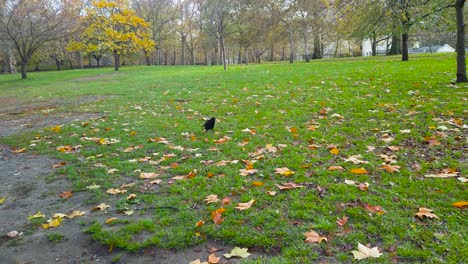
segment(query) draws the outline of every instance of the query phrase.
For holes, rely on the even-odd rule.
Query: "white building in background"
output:
[[[363,41],[362,46],[362,56],[372,56],[372,45],[370,39],[367,39]],[[377,55],[386,55],[387,51],[387,42],[385,41],[383,41],[376,47]]]

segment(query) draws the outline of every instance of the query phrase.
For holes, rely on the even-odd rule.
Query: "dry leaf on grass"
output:
[[[283,168],[277,168],[275,169],[275,173],[278,174],[285,176],[291,176],[296,172],[292,171],[286,167],[281,167]]]
[[[253,199],[248,202],[246,203],[238,203],[236,207],[234,208],[241,210],[241,211],[244,210],[251,208],[251,207],[255,202],[255,200]]]
[[[352,251],[353,254],[355,259],[359,260],[369,258],[377,258],[381,256],[383,254],[381,253],[380,253],[377,247],[369,248],[359,243],[358,244],[358,250],[356,251]]]
[[[219,201],[219,198],[218,200],[217,195],[208,195],[204,200],[207,204],[211,203],[215,203]]]
[[[318,243],[320,244],[323,240],[327,241],[329,240],[325,237],[321,236],[316,232],[312,230],[303,234],[306,236],[305,242],[308,243]]]
[[[246,258],[252,254],[248,253],[248,248],[244,248],[234,247],[231,252],[232,253],[224,254],[224,257],[228,258],[235,257]]]
[[[421,219],[425,218],[423,217],[432,218],[440,218],[432,212],[434,211],[432,210],[427,208],[421,207],[423,208],[419,208],[419,210],[415,215],[415,216],[420,218]]]

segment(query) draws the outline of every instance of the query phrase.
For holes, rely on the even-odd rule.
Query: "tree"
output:
[[[84,30],[80,36],[81,40],[76,41],[74,44],[78,49],[91,54],[100,58],[104,52],[111,52],[114,56],[114,62],[115,70],[118,71],[120,64],[120,56],[142,50],[143,50],[148,57],[148,52],[154,49],[155,43],[150,37],[148,29],[149,25],[145,20],[137,16],[134,11],[128,7],[129,4],[127,0],[95,0],[87,10],[84,20],[86,24]]]
[[[456,11],[457,29],[457,42],[456,46],[457,56],[457,82],[467,82],[466,64],[465,47],[465,35],[464,10],[465,0],[456,0],[454,7]]]
[[[29,61],[39,48],[48,43],[62,38],[65,35],[70,33],[70,17],[64,16],[63,3],[51,0],[7,0],[1,9],[0,18],[0,39],[10,42],[20,59],[21,69],[21,75],[23,79],[27,78],[26,67]]]

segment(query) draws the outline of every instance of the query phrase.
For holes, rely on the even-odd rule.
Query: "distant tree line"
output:
[[[20,67],[23,79],[27,76],[26,67],[54,59],[59,71],[66,60],[71,68],[84,66],[84,60],[93,61],[99,67],[104,56],[112,57],[116,71],[122,63],[121,58],[137,54],[144,58],[141,62],[150,65],[200,64],[209,65],[223,65],[226,71],[229,64],[255,63],[283,60],[292,63],[299,57],[307,62],[327,56],[353,56],[361,54],[363,40],[371,40],[372,55],[377,56],[377,46],[384,43],[388,46],[387,55],[401,54],[403,62],[409,59],[408,49],[412,40],[429,44],[447,42],[455,38],[458,55],[457,81],[462,82],[466,81],[464,26],[465,1],[461,0],[238,0],[234,1],[228,0],[2,0],[0,4],[0,61],[3,72],[15,72],[15,63]]]

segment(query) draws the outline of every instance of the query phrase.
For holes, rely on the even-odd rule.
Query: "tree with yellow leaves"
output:
[[[133,10],[129,8],[129,4],[127,0],[93,0],[91,6],[86,11],[86,15],[83,19],[84,28],[80,36],[80,40],[75,41],[69,45],[69,50],[84,52],[99,60],[104,52],[111,52],[114,56],[114,63],[116,72],[119,68],[121,55],[137,52],[139,50],[143,50],[146,56],[154,49],[155,45],[149,34],[149,24],[143,19],[137,16]]]

